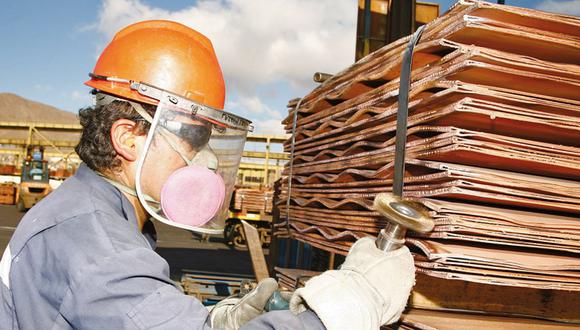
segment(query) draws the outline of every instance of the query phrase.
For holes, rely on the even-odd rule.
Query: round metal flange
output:
[[[408,229],[416,232],[425,233],[430,232],[434,226],[434,222],[425,209],[420,204],[410,201],[406,201],[399,197],[388,193],[379,193],[374,200],[374,209],[380,213],[395,224],[400,225]]]

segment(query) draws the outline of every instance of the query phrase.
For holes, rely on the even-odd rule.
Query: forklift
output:
[[[32,207],[36,204],[43,198],[49,194],[52,190],[49,183],[49,175],[48,162],[44,158],[44,146],[27,146],[26,156],[22,163],[21,176],[16,195],[17,207],[19,211],[24,212]]]
[[[268,248],[271,242],[271,237],[272,215],[268,214],[253,212],[247,212],[236,210],[229,210],[229,217],[226,221],[224,232],[225,243],[237,250],[247,250],[247,244],[241,221],[244,220],[257,228],[261,243],[263,248]]]
[[[241,219],[256,227],[263,247],[268,248],[271,242],[271,238],[272,222],[273,218],[272,213],[273,201],[271,196],[261,188],[241,187],[237,187],[234,191],[233,197],[231,201],[228,220],[227,218],[224,231],[224,241],[231,247],[237,250],[247,250],[247,244],[245,234],[242,226]],[[260,196],[262,198],[250,197],[248,195]]]

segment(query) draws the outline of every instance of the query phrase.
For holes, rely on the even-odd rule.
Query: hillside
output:
[[[9,93],[0,93],[0,121],[33,122],[59,123],[62,124],[78,124],[78,120],[76,114],[58,109],[54,107],[41,103],[26,99],[17,95]]]
[[[30,122],[41,123],[64,124],[80,124],[76,114],[69,112],[41,103],[30,100],[11,93],[0,93],[0,121],[15,122]],[[41,134],[52,141],[78,141],[80,134],[78,133],[41,130]],[[15,139],[22,140],[27,138],[28,134],[28,129],[12,129],[2,128],[0,131],[0,139]],[[33,137],[33,141],[40,141],[44,138],[35,133]]]

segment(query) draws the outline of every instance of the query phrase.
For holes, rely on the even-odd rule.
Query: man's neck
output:
[[[142,231],[144,224],[147,220],[149,216],[147,212],[141,203],[138,197],[120,189],[122,194],[127,198],[133,207],[137,221],[137,224],[140,231]],[[129,177],[125,172],[121,171],[117,172],[110,171],[102,174],[114,181],[131,189]]]
[[[134,209],[137,220],[138,227],[140,231],[142,231],[144,224],[147,220],[148,218],[148,214],[137,197],[124,192],[123,193],[124,195],[129,201],[132,205]]]

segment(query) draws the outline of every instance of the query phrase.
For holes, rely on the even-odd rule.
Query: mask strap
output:
[[[133,189],[123,184],[113,180],[107,177],[100,172],[95,172],[106,181],[121,191],[135,197],[138,197],[136,191]],[[152,197],[145,194],[145,200],[146,200],[151,203],[160,204],[159,202],[152,198]]]
[[[149,113],[138,103],[132,101],[126,100],[121,100],[128,103],[136,110],[138,114],[151,124],[152,124],[153,120],[153,119]],[[117,99],[120,100],[122,99]]]
[[[202,149],[198,151],[191,161],[191,165],[197,165],[201,166],[206,167],[212,171],[216,172],[218,168],[219,162],[217,157],[209,145],[210,144],[206,144]]]
[[[192,165],[192,160],[194,159],[188,159],[180,149],[175,143],[171,141],[172,140],[166,136],[165,128],[159,126],[163,129],[159,132],[161,136],[165,141],[174,151],[180,155],[180,156],[188,166]]]

